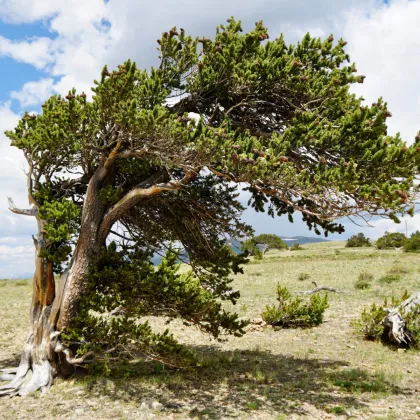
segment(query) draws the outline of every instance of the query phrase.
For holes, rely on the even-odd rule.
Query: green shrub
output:
[[[379,281],[382,284],[390,284],[401,280],[401,276],[397,274],[388,273],[380,278]]]
[[[371,246],[370,239],[365,237],[366,236],[362,233],[358,233],[357,235],[354,235],[349,238],[346,243],[345,247],[369,247]]]
[[[255,259],[259,260],[263,259],[263,254],[261,250],[257,248],[256,248],[253,254],[251,255],[253,255]]]
[[[384,332],[384,328],[382,322],[387,313],[383,306],[377,306],[374,302],[370,308],[371,309],[364,308],[360,318],[351,322],[352,326],[368,340],[379,340],[383,336]]]
[[[392,233],[386,232],[385,233],[382,237],[377,240],[375,245],[377,249],[392,249],[399,248],[403,246],[406,240],[406,238],[404,234],[395,232],[396,233]]]
[[[302,250],[306,249],[302,247],[299,243],[297,243],[293,244],[290,248],[290,251],[294,251]]]
[[[370,287],[373,280],[373,275],[367,272],[363,272],[361,273],[360,273],[357,280],[354,285],[355,288],[358,289],[366,289]]]
[[[410,270],[404,267],[398,265],[394,265],[388,270],[388,274],[395,274],[397,275],[406,274],[410,272]]]
[[[308,273],[303,272],[299,274],[298,279],[300,281],[304,281],[309,279],[310,278],[310,274]]]
[[[420,232],[418,230],[409,237],[411,238],[407,238],[404,244],[403,249],[405,252],[419,252],[420,250]]]
[[[279,326],[287,328],[294,328],[298,327],[305,328],[320,325],[323,321],[323,316],[325,311],[328,307],[328,295],[321,296],[317,294],[313,294],[306,302],[300,297],[293,298],[287,288],[277,284],[277,301],[279,302],[277,306],[266,306],[265,310],[261,315],[264,321],[268,324],[275,326]]]
[[[369,308],[364,308],[360,318],[352,321],[351,325],[367,340],[382,340],[387,341],[388,337],[384,332],[383,320],[387,314],[387,308],[394,308],[399,306],[401,302],[407,299],[409,296],[407,290],[399,299],[392,297],[390,302],[385,298],[383,305],[376,305],[375,303]],[[405,323],[405,330],[410,338],[409,346],[416,348],[420,348],[420,312],[416,311],[413,311],[407,314],[401,313]]]
[[[18,281],[14,281],[13,284],[15,286],[26,286],[30,283],[26,280],[16,280]]]

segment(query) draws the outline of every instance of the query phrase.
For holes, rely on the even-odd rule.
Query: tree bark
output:
[[[389,310],[387,315],[382,322],[385,330],[385,332],[390,341],[399,344],[409,344],[412,339],[409,332],[407,331],[404,319],[408,314],[415,313],[420,314],[420,292],[416,292],[404,301],[397,307]]]
[[[52,263],[45,258],[41,257],[43,249],[47,248],[47,242],[44,236],[44,221],[37,218],[38,226],[38,236],[34,239],[36,254],[35,260],[36,266],[33,281],[33,293],[31,309],[31,327],[21,357],[20,366],[16,369],[8,369],[0,376],[0,380],[10,380],[10,382],[0,387],[0,395],[25,395],[39,389],[44,393],[48,390],[56,376],[67,376],[72,370],[72,366],[77,359],[72,359],[68,351],[59,342],[59,335],[69,325],[71,320],[77,313],[77,306],[84,289],[84,282],[90,265],[95,254],[104,243],[99,237],[100,228],[106,208],[99,199],[100,180],[94,175],[89,184],[83,209],[80,233],[75,250],[67,271],[61,275],[56,291]]]

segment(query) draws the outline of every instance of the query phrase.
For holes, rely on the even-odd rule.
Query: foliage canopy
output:
[[[375,246],[379,249],[386,249],[399,248],[403,246],[405,242],[406,238],[404,234],[402,233],[395,232],[393,233],[385,232],[385,234],[380,238],[376,241]]]
[[[28,185],[32,210],[11,209],[18,213],[36,215],[42,222],[42,257],[53,264],[54,272],[60,273],[70,259],[95,256],[90,263],[91,268],[101,259],[101,252],[109,252],[109,259],[92,275],[87,275],[79,291],[86,290],[79,315],[90,326],[107,330],[108,326],[90,316],[84,304],[102,311],[124,307],[131,318],[121,318],[117,329],[130,329],[132,336],[138,338],[149,329],[137,325],[132,319],[156,309],[152,303],[166,302],[176,315],[216,336],[222,331],[241,334],[243,325],[233,316],[223,312],[218,300],[237,301],[239,294],[230,287],[230,274],[240,272],[244,257],[227,252],[229,238],[239,239],[251,235],[252,229],[239,219],[244,206],[238,201],[238,185],[249,193],[249,204],[257,211],[267,211],[272,216],[287,215],[291,222],[296,211],[315,233],[342,232],[344,227],[333,221],[342,217],[379,215],[396,220],[398,214],[412,214],[418,191],[415,184],[420,158],[420,134],[410,147],[400,137],[387,135],[386,120],[392,116],[381,98],[370,106],[350,92],[350,85],[364,81],[345,51],[346,42],[330,36],[323,40],[306,35],[295,45],[286,45],[282,35],[270,41],[267,29],[260,20],[250,32],[243,33],[241,22],[231,18],[227,24],[218,26],[214,39],[190,37],[181,29],[172,28],[158,39],[160,64],[146,72],[129,60],[111,72],[105,66],[94,87],[92,99],[73,88],[66,97],[54,95],[44,103],[40,115],[25,113],[14,130],[6,132],[13,145],[23,151],[29,164]],[[149,264],[152,253],[165,252],[176,241],[187,253],[192,273],[177,274],[171,250],[162,264],[155,272]],[[73,329],[83,335],[87,331],[76,319]],[[82,241],[91,247],[81,253],[75,253]],[[136,292],[129,296],[127,286]]]
[[[371,246],[370,239],[365,237],[366,236],[362,233],[358,233],[357,235],[354,235],[349,238],[346,242],[346,247],[369,247]]]
[[[411,237],[406,239],[404,243],[403,248],[405,252],[419,252],[420,250],[420,232],[416,231],[410,236]]]
[[[263,254],[269,250],[274,249],[280,250],[288,248],[287,244],[279,237],[274,234],[260,234],[249,239],[245,241],[241,244],[241,248],[243,252],[249,253],[252,255],[256,255]]]

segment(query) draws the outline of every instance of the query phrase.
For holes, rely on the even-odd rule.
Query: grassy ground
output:
[[[202,366],[193,370],[175,371],[162,369],[157,365],[143,363],[122,367],[105,379],[75,378],[65,381],[59,379],[47,395],[36,394],[25,398],[0,399],[0,418],[9,419],[104,419],[183,418],[302,419],[352,418],[363,419],[420,419],[420,352],[406,351],[361,340],[353,332],[349,322],[359,315],[363,307],[374,302],[381,304],[385,296],[400,295],[406,288],[410,293],[420,289],[420,260],[418,255],[405,254],[398,251],[378,251],[373,248],[345,249],[343,241],[305,245],[304,251],[269,253],[262,262],[252,262],[245,269],[245,275],[235,277],[235,283],[243,295],[234,310],[247,317],[258,317],[265,305],[274,303],[276,285],[278,281],[295,292],[314,288],[311,282],[350,291],[344,294],[330,294],[330,307],[325,314],[325,323],[313,329],[274,331],[270,328],[221,343],[213,341],[199,332],[175,323],[173,329],[179,339],[197,350],[202,360]],[[15,365],[26,333],[31,291],[29,282],[1,281],[0,289],[0,368]],[[354,284],[361,272],[370,272],[374,277],[371,288],[364,290],[355,289]],[[401,279],[388,284],[379,280],[390,271],[399,273]],[[146,409],[152,400],[164,404],[161,410]],[[300,273],[310,273],[310,278],[303,281],[298,280]],[[151,320],[157,327],[161,327],[160,320]]]

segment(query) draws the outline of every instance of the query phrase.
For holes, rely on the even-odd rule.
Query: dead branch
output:
[[[348,293],[350,292],[341,290],[326,286],[321,286],[323,285],[318,286],[316,282],[312,281],[312,284],[314,284],[315,288],[311,290],[307,291],[300,291],[296,293],[307,295],[309,295],[322,291],[326,291],[338,293]]]
[[[38,209],[36,208],[24,209],[20,209],[16,207],[12,198],[8,196],[9,210],[16,214],[30,216],[36,217],[38,214]]]

